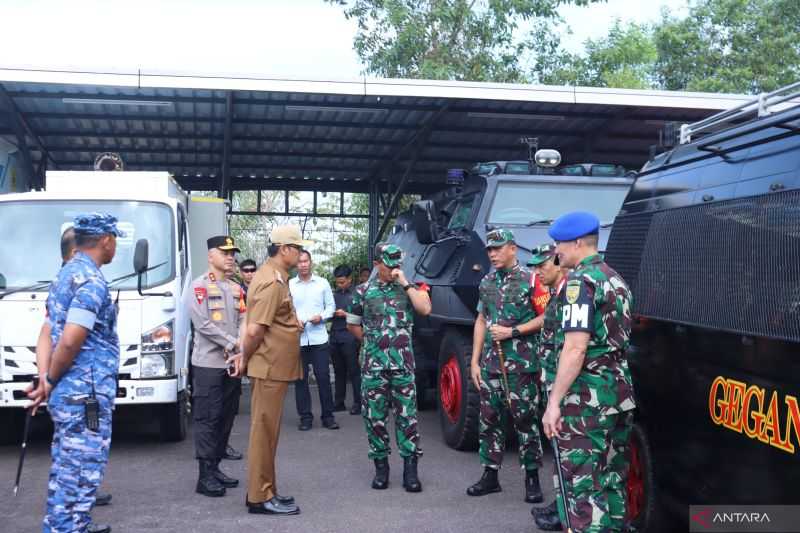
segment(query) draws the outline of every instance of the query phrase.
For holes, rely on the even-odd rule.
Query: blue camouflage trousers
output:
[[[49,476],[46,514],[43,524],[43,533],[85,533],[91,521],[90,512],[95,501],[96,492],[102,481],[107,463],[111,438],[112,411],[110,401],[99,396],[99,429],[96,433],[86,428],[84,404],[68,398],[51,396],[48,407],[54,426],[51,454],[52,463]]]

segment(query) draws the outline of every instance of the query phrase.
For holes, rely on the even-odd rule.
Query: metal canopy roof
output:
[[[275,189],[368,192],[370,182],[380,181],[382,191],[407,178],[407,192],[421,192],[443,185],[446,168],[467,167],[476,161],[524,159],[527,153],[518,140],[523,136],[537,136],[541,146],[560,149],[565,162],[608,162],[638,169],[645,161],[665,122],[693,122],[748,100],[747,96],[694,93],[405,80],[311,81],[169,76],[152,74],[110,74],[0,69],[0,135],[16,145],[24,136],[34,173],[40,177],[45,169],[76,170],[91,169],[95,156],[104,151],[119,152],[129,170],[169,170],[187,190],[234,190]]]

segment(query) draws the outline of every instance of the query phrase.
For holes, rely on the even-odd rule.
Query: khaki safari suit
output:
[[[247,374],[251,379],[251,426],[249,446],[248,481],[248,502],[263,502],[272,499],[277,492],[275,478],[275,457],[278,443],[283,404],[289,383],[302,377],[299,341],[301,333],[289,290],[289,274],[271,257],[257,272],[248,290],[248,305],[247,322],[266,326],[266,332],[260,345],[248,360]]]

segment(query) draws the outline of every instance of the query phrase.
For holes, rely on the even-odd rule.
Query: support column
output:
[[[369,198],[368,241],[368,258],[370,266],[374,258],[374,249],[378,233],[380,212],[379,211],[379,199],[380,193],[377,178],[370,181],[369,187]]]

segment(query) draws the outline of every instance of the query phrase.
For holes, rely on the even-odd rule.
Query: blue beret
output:
[[[96,212],[77,215],[74,219],[74,230],[76,234],[89,235],[99,235],[112,234],[118,237],[124,237],[126,234],[117,227],[117,218],[107,213],[102,213]]]
[[[599,219],[592,213],[581,211],[575,211],[563,215],[556,219],[551,225],[548,231],[549,236],[556,241],[569,241],[577,239],[586,235],[598,233],[600,224]]]

